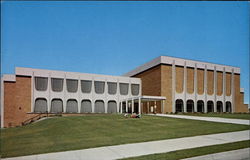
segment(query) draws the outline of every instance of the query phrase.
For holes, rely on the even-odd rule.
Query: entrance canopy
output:
[[[125,101],[126,107],[125,105],[126,109],[125,112],[127,113],[128,113],[128,109],[132,104],[132,108],[131,113],[134,113],[135,109],[135,103],[139,104],[138,105],[137,108],[138,106],[138,112],[140,115],[142,111],[141,110],[142,106],[141,108],[141,103],[144,102],[154,102],[154,103],[156,107],[156,102],[159,101],[161,102],[161,111],[163,111],[164,102],[166,99],[166,97],[160,96],[136,96],[132,97],[129,97],[131,98],[124,99],[120,101],[120,113],[123,113],[124,112],[123,109],[123,104]]]

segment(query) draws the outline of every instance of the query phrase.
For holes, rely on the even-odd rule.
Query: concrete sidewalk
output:
[[[194,157],[185,159],[182,160],[250,160],[250,148],[244,148],[246,149],[242,149],[230,151],[218,153],[212,154],[201,156]]]
[[[232,132],[227,133],[215,134],[199,136],[179,138],[173,139],[154,141],[138,143],[110,146],[94,148],[80,150],[60,152],[44,154],[27,156],[12,158],[8,158],[3,160],[70,160],[101,160],[99,159],[106,160],[120,159],[122,158],[133,157],[152,154],[169,152],[173,151],[193,148],[221,144],[234,142],[246,140],[250,140],[249,130],[244,131]]]
[[[215,122],[230,123],[235,124],[250,125],[250,120],[234,119],[226,118],[210,117],[193,116],[180,115],[164,114],[148,114],[151,115],[165,117],[175,118],[188,119],[195,120],[199,120],[206,121]]]

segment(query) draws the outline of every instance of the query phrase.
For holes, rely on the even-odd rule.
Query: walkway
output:
[[[184,159],[182,160],[250,160],[250,148],[244,148],[246,149],[242,149],[230,151],[218,153],[206,155],[205,156],[201,156],[195,157]]]
[[[175,118],[187,119],[196,120],[209,121],[214,122],[231,123],[235,124],[250,125],[250,121],[248,120],[236,119],[226,118],[210,117],[193,116],[180,115],[164,114],[156,114],[154,115],[156,116],[166,117]],[[153,115],[155,114],[149,114],[149,115]]]
[[[152,154],[169,152],[173,151],[193,148],[214,145],[228,143],[246,140],[250,139],[249,129],[245,131],[242,131],[226,133],[215,134],[199,136],[181,138],[164,140],[145,142],[139,143],[110,146],[94,148],[80,150],[60,152],[28,156],[12,158],[8,158],[4,160],[64,160],[82,160],[86,159],[91,160],[108,160],[125,158],[130,157],[134,157],[144,155]]]

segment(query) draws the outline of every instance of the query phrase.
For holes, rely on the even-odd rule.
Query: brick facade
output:
[[[25,120],[35,115],[32,115],[26,113],[31,112],[31,77],[28,77],[16,76],[16,82],[4,82],[4,127],[19,126]]]

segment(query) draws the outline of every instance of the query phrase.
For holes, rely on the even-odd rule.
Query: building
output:
[[[244,89],[240,87],[240,68],[229,66],[197,61],[178,58],[163,56],[157,58],[125,74],[125,76],[141,78],[142,84],[142,95],[148,95],[161,96],[166,97],[166,103],[161,111],[161,107],[157,107],[157,112],[161,113],[180,112],[247,112],[248,109],[247,104],[244,104]],[[151,104],[144,104],[143,109],[146,113],[151,110],[147,107]]]
[[[16,67],[15,75],[3,75],[1,82],[1,97],[1,127],[19,126],[26,120],[40,114],[46,113],[53,114],[74,114],[97,113],[123,113],[128,112],[145,113],[158,112],[156,113],[178,112],[248,112],[248,107],[243,103],[244,91],[240,87],[240,68],[228,66],[169,57],[161,56],[149,62],[122,76],[115,76],[79,73]]]

